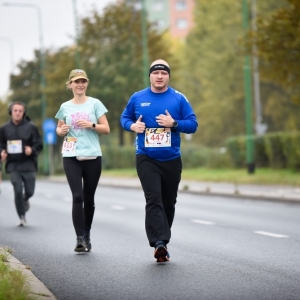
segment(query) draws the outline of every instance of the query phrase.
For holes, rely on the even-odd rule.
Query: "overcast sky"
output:
[[[72,44],[75,34],[75,25],[73,3],[76,2],[77,12],[79,17],[86,16],[94,6],[102,14],[103,8],[109,4],[117,2],[114,0],[0,0],[0,97],[4,97],[7,94],[9,86],[9,73],[17,71],[16,65],[22,60],[31,60],[34,56],[34,50],[40,47],[38,14],[38,10],[34,8],[17,6],[3,6],[4,3],[29,4],[34,4],[39,6],[41,12],[42,18],[43,43],[45,48],[51,48],[56,49],[66,45]],[[67,74],[70,71],[66,70]]]

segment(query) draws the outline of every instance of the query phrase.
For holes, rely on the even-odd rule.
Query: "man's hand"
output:
[[[2,150],[1,153],[1,159],[3,163],[5,161],[7,157],[7,153],[6,150]]]
[[[142,116],[141,114],[137,121],[130,126],[130,129],[135,132],[138,133],[143,133],[145,131],[145,127],[146,127],[144,122],[140,121],[142,120]]]
[[[173,127],[174,120],[167,110],[165,110],[166,115],[160,114],[160,115],[156,117],[156,121],[160,126],[167,127]]]
[[[32,154],[32,148],[29,146],[25,146],[25,153],[28,157],[29,156]]]

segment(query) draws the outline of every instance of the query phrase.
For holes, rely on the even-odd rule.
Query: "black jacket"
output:
[[[7,149],[7,141],[16,140],[22,140],[22,145],[23,153],[12,154],[8,154],[5,167],[6,173],[10,173],[14,171],[19,171],[28,172],[37,171],[38,168],[37,159],[38,154],[42,151],[43,147],[43,142],[41,136],[38,131],[37,127],[31,122],[29,117],[25,115],[25,118],[16,126],[11,120],[3,125],[0,129],[0,152]],[[29,157],[24,153],[25,146],[30,146],[32,149],[32,153]]]

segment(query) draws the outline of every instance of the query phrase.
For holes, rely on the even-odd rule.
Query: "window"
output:
[[[179,19],[177,19],[176,22],[176,27],[179,29],[186,29],[188,27],[188,23],[187,19],[183,18]]]
[[[185,10],[187,9],[187,5],[186,1],[176,1],[176,10]]]
[[[163,2],[161,1],[155,1],[152,5],[152,10],[155,11],[162,11],[164,7]]]
[[[162,19],[157,19],[159,20],[155,20],[155,22],[154,22],[158,29],[161,30],[165,29],[165,21]]]

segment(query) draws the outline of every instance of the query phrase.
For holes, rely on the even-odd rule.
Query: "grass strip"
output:
[[[183,167],[182,178],[184,180],[188,180],[210,182],[225,182],[239,184],[247,184],[270,185],[282,185],[298,187],[300,186],[300,179],[299,172],[293,170],[287,169],[273,170],[275,169],[267,169],[257,168],[254,174],[248,174],[247,169],[212,169],[206,168],[184,169]],[[108,170],[104,169],[102,173],[103,176],[120,177],[137,177],[136,169],[118,169]]]
[[[26,280],[25,276],[24,276],[20,270],[16,270],[11,268],[7,262],[10,254],[6,249],[0,249],[0,300],[29,300],[33,299],[29,294],[30,292],[29,287],[25,284]]]

